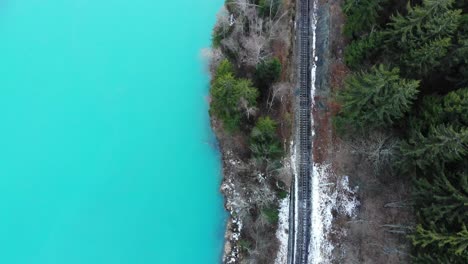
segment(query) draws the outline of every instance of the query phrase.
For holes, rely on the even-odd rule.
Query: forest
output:
[[[412,178],[412,199],[415,221],[409,228],[408,237],[412,244],[411,261],[417,264],[438,263],[457,264],[468,263],[468,63],[468,1],[461,0],[352,0],[345,0],[343,8],[346,18],[343,33],[349,41],[344,53],[345,62],[351,73],[346,77],[343,87],[334,96],[339,109],[333,120],[337,132],[343,137],[359,134],[364,138],[374,133],[384,133],[395,142],[384,146],[374,158],[376,170],[389,172],[398,177]]]
[[[219,13],[212,35],[210,106],[212,125],[218,138],[223,155],[225,180],[231,193],[225,192],[227,208],[234,222],[243,225],[235,224],[231,232],[239,232],[238,238],[232,239],[229,252],[225,252],[226,263],[274,263],[278,246],[278,241],[275,234],[279,218],[279,201],[287,197],[291,177],[289,165],[283,161],[289,147],[288,140],[292,124],[290,109],[291,87],[289,70],[292,29],[291,23],[293,12],[292,1],[274,0],[226,0],[223,8]]]

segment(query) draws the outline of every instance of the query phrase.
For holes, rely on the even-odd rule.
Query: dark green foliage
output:
[[[451,45],[451,38],[444,38],[442,39],[438,39],[427,43],[418,48],[409,51],[402,59],[402,64],[406,66],[404,67],[416,76],[424,76],[431,72],[441,64],[442,58],[446,56]]]
[[[287,197],[288,193],[287,191],[281,190],[278,192],[278,197],[279,199],[283,199]]]
[[[348,17],[345,33],[356,38],[345,50],[345,60],[350,69],[367,69],[369,65],[384,64],[401,69],[401,74],[395,74],[389,69],[378,74],[375,68],[363,73],[355,73],[345,82],[346,88],[338,97],[344,106],[335,120],[338,128],[354,127],[372,129],[392,126],[402,137],[399,146],[399,160],[395,164],[406,176],[414,178],[414,200],[417,224],[414,232],[410,237],[413,243],[412,263],[421,264],[468,264],[468,181],[467,177],[468,165],[468,89],[464,88],[468,86],[468,1],[460,0],[429,0],[409,1],[405,11],[402,5],[403,1],[392,0],[399,12],[391,16],[388,24],[384,25],[388,9],[379,11],[378,4],[390,5],[382,1],[346,0],[345,11]],[[415,86],[412,93],[400,88],[416,81],[407,81],[400,84],[396,81],[401,75],[406,78],[421,80],[421,92],[414,108],[409,112],[416,94]],[[393,103],[392,93],[378,93],[376,87],[384,87],[400,96],[399,102],[407,102],[395,111],[389,110],[400,104]],[[358,7],[368,7],[357,14]]]
[[[386,0],[346,0],[343,7],[343,10],[347,18],[347,20],[344,29],[344,34],[350,37],[361,34],[368,31],[377,23],[378,13],[381,9],[381,4]]]
[[[434,167],[430,169],[435,172],[429,177],[421,177],[415,181],[414,196],[417,208],[419,208],[420,216],[427,222],[440,224],[447,223],[452,226],[455,225],[460,225],[468,222],[468,176],[467,172],[451,173],[448,176],[443,170],[437,169]]]
[[[436,166],[442,169],[445,164],[462,160],[468,152],[468,130],[466,127],[455,129],[448,125],[439,125],[430,128],[428,133],[425,135],[418,131],[414,131],[409,139],[403,142],[402,143],[400,148],[401,156],[401,161],[400,163],[403,169],[410,171],[415,168],[417,168],[423,171],[427,171]]]
[[[239,239],[239,245],[242,249],[246,250],[250,250],[251,248],[251,243],[250,241],[241,239],[240,241]]]
[[[278,222],[279,218],[279,212],[278,208],[272,207],[268,208],[262,209],[262,214],[265,215],[265,216],[267,220],[270,224],[275,224]]]
[[[448,93],[443,99],[443,110],[444,120],[452,124],[460,126],[468,126],[468,88],[464,88]]]
[[[374,32],[357,40],[352,43],[346,47],[344,56],[346,64],[350,67],[354,69],[358,69],[362,66],[364,61],[372,57],[379,49],[383,43],[383,34],[380,32]]]
[[[257,65],[256,70],[255,77],[256,75],[256,81],[259,87],[263,88],[267,88],[272,84],[278,80],[279,80],[281,74],[282,68],[281,62],[280,62],[278,58],[275,58],[262,62]]]
[[[414,232],[410,237],[417,253],[413,260],[413,263],[467,263],[468,259],[468,233],[466,229],[466,223],[468,223],[468,178],[467,171],[462,169],[456,173],[448,173],[447,168],[439,169],[435,166],[429,169],[426,177],[422,177],[416,181],[414,188],[415,207],[418,213],[419,224]]]
[[[391,21],[383,32],[385,36],[386,48],[390,53],[387,59],[392,62],[401,65],[405,71],[406,75],[420,77],[428,76],[432,72],[441,64],[441,60],[447,55],[452,44],[461,20],[461,10],[451,10],[454,0],[424,0],[422,5],[413,6],[407,5],[408,12],[406,15],[398,14],[391,17]]]
[[[420,250],[417,255],[418,256],[413,256],[411,260],[411,263],[416,264],[466,264],[468,260],[464,257],[451,254],[444,250],[436,250],[432,249],[430,250],[425,250],[427,251]]]
[[[357,73],[349,77],[345,80],[345,89],[339,93],[338,98],[342,106],[341,113],[336,117],[338,126],[352,127],[358,129],[383,127],[391,125],[397,120],[403,117],[406,112],[408,112],[418,91],[419,81],[402,79],[399,75],[399,70],[396,68],[390,70],[382,65],[378,67],[373,67],[370,72]]]
[[[449,124],[457,128],[468,125],[468,117],[466,113],[468,112],[468,88],[463,88],[451,92],[443,97],[435,96],[425,96],[418,112],[418,116],[411,119],[409,123],[412,131],[417,131],[425,134],[429,131],[430,127],[436,124]]]
[[[468,38],[466,39],[462,39],[458,41],[456,49],[451,54],[449,58],[448,65],[447,69],[450,69],[450,71],[447,78],[457,86],[459,87],[468,85]]]
[[[278,11],[281,4],[281,0],[258,0],[259,10],[260,15],[261,15],[265,17],[274,17]]]
[[[217,72],[211,88],[211,105],[210,112],[222,120],[225,127],[228,131],[232,131],[238,128],[242,117],[243,117],[244,111],[256,106],[256,101],[259,94],[258,90],[252,86],[252,83],[248,80],[235,78],[233,75],[233,67],[227,60],[223,60],[217,70]]]
[[[221,41],[228,36],[229,32],[227,32],[221,28],[219,27],[215,27],[212,33],[212,46],[215,48],[219,47],[221,45]]]
[[[227,59],[225,59],[221,61],[216,70],[215,77],[216,78],[223,76],[228,74],[235,75],[234,67],[231,62]]]
[[[418,117],[413,118],[409,139],[401,145],[401,152],[402,158],[401,167],[408,170],[416,170],[419,177],[415,180],[414,189],[415,208],[418,214],[419,226],[411,237],[416,253],[412,263],[467,263],[468,259],[467,247],[468,243],[468,233],[465,225],[468,221],[468,176],[466,168],[466,158],[468,151],[468,130],[466,124],[466,112],[468,105],[468,89],[460,89],[449,93],[443,97],[431,96],[425,97]]]
[[[416,227],[416,232],[411,237],[414,245],[422,248],[431,247],[437,248],[441,250],[445,250],[452,255],[462,256],[468,261],[468,231],[465,225],[463,224],[458,232],[454,232],[452,233],[445,230],[444,228],[433,226],[429,229],[424,228],[421,224]]]
[[[447,62],[448,64],[446,69],[448,77],[447,78],[457,86],[460,87],[468,85],[468,14],[463,14],[460,20],[460,24],[455,41],[453,45],[453,51],[449,54]]]
[[[250,147],[253,155],[255,159],[266,162],[274,160],[282,156],[282,151],[280,142],[276,134],[276,130],[277,124],[269,117],[260,117],[257,122],[255,126],[252,130],[250,138]]]
[[[408,14],[406,15],[398,14],[392,17],[389,24],[389,28],[386,32],[388,36],[388,42],[391,43],[396,44],[398,48],[406,50],[420,47],[423,44],[435,39],[447,37],[453,35],[457,29],[461,12],[460,10],[454,10],[450,9],[454,1],[452,0],[424,0],[422,6],[418,6],[412,7],[408,4]]]

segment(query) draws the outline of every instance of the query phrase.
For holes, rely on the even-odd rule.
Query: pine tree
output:
[[[346,47],[344,55],[346,64],[353,69],[357,69],[364,65],[364,60],[368,59],[375,55],[379,50],[383,44],[383,40],[384,41],[382,32],[377,31],[370,34],[352,42],[351,44]]]
[[[468,151],[468,127],[463,127],[456,130],[452,126],[446,125],[439,125],[430,128],[428,134],[425,135],[419,131],[414,131],[408,140],[403,142],[400,147],[401,158],[400,165],[403,170],[410,171],[415,168],[428,172],[436,165],[441,168],[448,163],[459,161],[465,158]]]
[[[376,26],[379,15],[378,12],[382,9],[381,4],[387,0],[346,0],[343,7],[343,11],[347,18],[346,23],[344,27],[344,34],[351,38],[354,35],[359,35],[370,30],[372,27]]]
[[[389,28],[386,32],[388,37],[388,42],[397,44],[398,48],[407,49],[413,49],[419,47],[423,44],[435,39],[439,39],[451,36],[456,32],[459,23],[461,10],[451,10],[454,0],[423,0],[423,5],[413,7],[408,4],[408,14],[406,15],[398,14],[391,17],[391,21],[389,24]]]
[[[223,59],[220,63],[216,69],[215,78],[218,78],[228,74],[231,74],[233,77],[234,75],[234,67],[231,62],[227,59]]]
[[[243,110],[247,110],[250,108],[255,107],[257,98],[259,94],[257,89],[253,87],[251,81],[244,79],[236,79],[231,73],[227,73],[216,78],[212,84],[211,93],[211,105],[210,112],[222,120],[226,128],[231,131],[237,128],[243,115]],[[224,72],[226,70],[221,68],[220,72]]]
[[[278,58],[272,58],[272,59],[265,61],[262,62],[257,65],[256,70],[255,77],[256,75],[256,82],[259,87],[260,88],[265,89],[269,87],[270,85],[279,80],[281,74],[282,68],[281,62],[280,62]]]
[[[450,233],[446,231],[444,227],[438,228],[432,225],[430,229],[425,228],[421,225],[417,225],[415,234],[411,235],[411,238],[414,246],[425,248],[430,246],[441,249],[446,249],[450,253],[460,256],[466,256],[468,261],[468,231],[465,224],[461,225],[461,230],[455,233]]]
[[[409,51],[406,55],[402,57],[402,64],[410,71],[412,75],[419,76],[424,76],[431,72],[441,64],[442,58],[446,56],[451,45],[451,38],[447,37],[448,38],[438,39],[424,44],[420,47]]]
[[[398,68],[388,69],[385,66],[381,65],[373,68],[368,72],[364,72],[352,75],[345,80],[345,89],[338,94],[338,100],[342,104],[342,108],[336,119],[337,126],[350,126],[358,129],[383,127],[391,125],[397,120],[403,117],[405,113],[409,110],[418,92],[419,81],[400,79]]]
[[[449,124],[456,128],[464,126],[468,126],[468,102],[468,88],[464,88],[453,91],[442,97],[434,95],[424,97],[422,102],[419,107],[418,111],[418,116],[414,116],[410,118],[408,123],[411,131],[418,131],[425,135],[426,135],[431,127],[441,124]]]
[[[427,250],[423,250],[418,248],[418,252],[416,256],[412,256],[411,263],[416,264],[466,264],[468,260],[463,256],[459,256],[449,253],[445,250],[439,250],[435,249]]]
[[[275,159],[281,156],[282,152],[279,140],[276,134],[276,130],[277,126],[276,122],[267,116],[268,117],[260,117],[251,132],[250,139],[250,147],[252,151],[254,158],[262,162],[267,162]]]
[[[447,223],[450,225],[460,225],[464,223],[468,223],[468,173],[464,171],[457,173],[452,173],[444,172],[444,170],[438,169],[434,166],[431,170],[436,172],[427,177],[422,177],[415,181],[414,196],[417,208],[425,222],[436,223],[440,224]]]
[[[391,17],[391,21],[384,33],[386,40],[386,46],[391,54],[386,58],[392,62],[402,66],[406,75],[413,76],[422,77],[426,76],[435,70],[441,63],[441,59],[447,55],[448,51],[452,44],[461,20],[461,10],[452,10],[454,0],[423,0],[422,5],[413,7],[408,5],[408,14],[404,15],[398,14]]]
[[[451,92],[444,96],[443,101],[443,105],[444,117],[446,121],[458,126],[468,126],[468,88],[463,88]]]

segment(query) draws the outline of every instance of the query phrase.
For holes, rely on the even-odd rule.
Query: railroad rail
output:
[[[295,192],[298,196],[293,201],[297,202],[297,206],[291,206],[293,219],[290,219],[290,235],[294,236],[289,241],[289,249],[290,251],[288,264],[308,264],[311,239],[311,175],[312,150],[311,119],[311,52],[311,5],[310,0],[298,0],[298,24],[296,41],[298,45],[298,81],[299,85],[298,90],[298,103],[296,108],[298,112],[297,120],[298,128],[297,138],[298,162],[298,172]]]

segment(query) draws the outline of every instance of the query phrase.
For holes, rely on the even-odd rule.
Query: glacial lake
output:
[[[221,259],[226,214],[223,208],[223,199],[219,191],[221,176],[220,158],[209,123],[207,99],[209,80],[205,65],[200,54],[202,48],[209,47],[212,28],[223,0],[112,0],[2,0],[0,6],[0,166],[0,264],[217,264]]]

